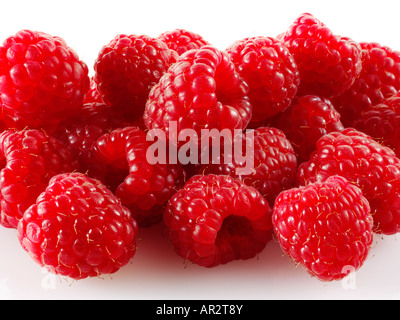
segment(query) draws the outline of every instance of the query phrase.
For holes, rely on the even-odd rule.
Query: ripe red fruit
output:
[[[251,37],[239,40],[228,47],[227,51],[232,61],[235,65],[240,75],[247,83],[249,87],[249,98],[253,108],[252,123],[259,123],[273,116],[287,108],[296,94],[300,79],[298,68],[293,56],[285,46],[278,40],[270,37],[259,36],[257,37]]]
[[[289,28],[280,37],[283,43],[293,55],[298,66],[300,74],[300,84],[298,90],[299,94],[314,94],[330,98],[340,94],[349,88],[354,82],[357,76],[360,74],[362,66],[362,51],[360,45],[356,42],[347,37],[336,35],[324,24],[308,12],[299,16]]]
[[[298,179],[301,185],[317,182],[325,181],[329,176],[336,175],[342,176],[352,183],[360,188],[369,202],[374,220],[374,231],[383,234],[396,234],[400,229],[400,160],[390,148],[383,146],[364,133],[352,128],[347,128],[340,132],[333,132],[325,135],[318,140],[316,151],[311,155],[310,160],[301,164],[298,169]]]
[[[70,172],[78,168],[78,164],[67,148],[54,138],[46,135],[43,131],[34,129],[20,131],[16,130],[6,130],[0,134],[0,157],[1,161],[0,182],[0,201],[1,205],[0,218],[0,224],[9,228],[16,228],[19,221],[23,215],[25,210],[36,201],[37,196],[45,189],[51,177],[60,173]]]
[[[147,150],[151,144],[146,139],[146,132],[136,127],[129,126],[116,129],[99,137],[93,147],[90,161],[88,164],[88,175],[101,181],[117,195],[121,199],[122,204],[130,209],[133,216],[140,226],[149,226],[159,222],[162,218],[162,213],[165,205],[169,199],[183,183],[185,177],[182,169],[179,164],[173,165],[157,163],[153,164],[148,160]]]
[[[176,30],[168,31],[164,32],[157,37],[162,41],[171,49],[175,51],[180,55],[184,54],[183,53],[192,49],[198,49],[204,46],[209,44],[203,37],[196,33],[183,29],[174,29]]]
[[[85,104],[92,103],[104,103],[100,92],[98,91],[96,82],[94,81],[94,77],[91,77],[90,79],[90,83],[88,92],[85,95],[83,103]]]
[[[177,133],[183,129],[194,129],[199,137],[202,129],[217,129],[221,131],[225,129],[245,129],[251,118],[252,110],[247,94],[247,85],[238,74],[227,53],[210,46],[204,46],[199,49],[193,49],[181,55],[176,63],[172,65],[150,92],[144,115],[144,123],[148,129],[163,129],[169,136],[169,121],[177,121]]]
[[[276,197],[281,191],[295,186],[297,167],[297,159],[291,144],[282,131],[276,128],[268,127],[261,127],[254,130],[254,146],[244,158],[239,160],[229,154],[223,154],[219,160],[219,164],[212,164],[203,165],[199,171],[202,174],[217,174],[228,175],[242,180],[245,184],[253,187],[259,191],[268,201],[272,207]],[[243,174],[236,170],[240,168],[246,168],[250,161],[254,161],[254,165],[250,168],[250,171]],[[243,135],[243,146],[242,148],[244,155],[246,150],[245,144],[250,142]]]
[[[363,51],[362,66],[362,70],[352,86],[340,95],[334,98],[333,102],[336,108],[342,114],[342,122],[347,126],[353,126],[353,122],[359,118],[363,112],[380,103],[385,99],[393,95],[400,90],[400,52],[394,50],[386,46],[383,46],[377,43],[371,43],[361,42],[360,45]]]
[[[28,252],[35,262],[56,274],[69,277],[73,279],[80,279],[114,273],[129,262],[136,250],[135,238],[137,233],[137,226],[128,209],[121,205],[120,200],[101,183],[80,173],[68,173],[55,176],[51,179],[46,189],[38,198],[36,202],[25,213],[18,226],[18,238],[23,248]]]
[[[271,125],[281,129],[292,145],[299,163],[306,161],[315,149],[317,140],[329,132],[340,131],[344,129],[341,119],[340,113],[334,107],[332,103],[329,99],[320,97],[315,95],[306,95],[302,96],[298,95],[293,101],[289,108],[284,111],[271,120]]]
[[[67,115],[75,113],[80,110],[84,97],[89,87],[88,69],[85,63],[81,61],[75,52],[59,37],[40,32],[26,30],[22,30],[6,39],[0,47],[0,104],[2,108],[2,113],[8,126],[19,129],[31,128],[51,130],[56,123]]]
[[[400,157],[400,92],[384,100],[383,102],[365,109],[361,116],[353,122],[353,126],[357,129],[369,135],[374,139],[384,145],[393,149],[398,157]]]
[[[323,182],[310,183],[306,186],[284,191],[279,195],[274,206],[272,219],[275,233],[282,249],[287,254],[297,263],[299,263],[312,275],[323,281],[339,280],[345,277],[350,267],[354,272],[362,266],[368,255],[373,238],[372,225],[372,218],[369,204],[359,188],[348,182],[345,178],[338,176],[331,176]]]
[[[60,122],[52,134],[52,136],[56,138],[66,146],[79,163],[79,168],[81,172],[86,172],[91,161],[91,153],[93,145],[96,143],[99,137],[117,128],[133,125],[133,123],[129,122],[129,118],[118,112],[114,107],[101,103],[92,102],[94,103],[86,103],[79,114],[67,118]]]
[[[119,34],[106,45],[100,51],[94,65],[95,74],[93,79],[97,85],[97,90],[101,93],[101,97],[104,102],[124,111],[128,111],[132,114],[133,120],[140,118],[143,114],[145,104],[150,90],[159,80],[171,64],[175,62],[178,55],[174,50],[170,50],[165,43],[158,39],[143,35],[127,35]]]
[[[263,250],[272,237],[272,231],[271,210],[265,198],[254,188],[246,185],[241,181],[228,176],[220,175],[195,175],[169,200],[164,216],[164,220],[168,229],[170,239],[178,255],[201,266],[208,267],[213,267],[240,259],[249,259],[254,257]]]

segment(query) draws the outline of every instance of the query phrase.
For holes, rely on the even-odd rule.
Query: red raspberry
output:
[[[340,114],[334,107],[329,99],[313,95],[296,96],[289,108],[283,112],[279,114],[272,120],[271,124],[282,130],[291,143],[297,156],[299,163],[307,161],[311,153],[315,150],[318,139],[329,132],[340,131],[344,129],[343,125],[340,118]]]
[[[314,94],[330,98],[340,94],[349,88],[353,83],[361,71],[362,51],[360,45],[349,38],[336,35],[320,21],[310,14],[306,13],[299,16],[289,28],[280,38],[293,55],[298,66],[301,80],[298,91],[302,94]]]
[[[236,41],[227,50],[240,75],[247,83],[249,87],[249,95],[250,101],[253,107],[253,113],[252,122],[261,122],[266,119],[271,117],[284,110],[289,106],[296,93],[300,81],[300,77],[297,65],[293,57],[289,51],[279,40],[269,37],[258,36]]]
[[[94,103],[86,103],[79,114],[69,117],[59,123],[52,135],[64,144],[78,161],[82,172],[86,172],[88,164],[91,162],[91,151],[92,147],[100,136],[118,128],[132,125],[132,122],[129,122],[124,115],[118,113],[116,109],[103,103]]]
[[[195,175],[171,199],[168,204],[164,216],[164,220],[169,231],[169,236],[176,251],[180,256],[204,267],[213,267],[240,259],[249,259],[254,257],[263,250],[272,237],[272,229],[271,210],[265,198],[254,188],[246,185],[241,181],[228,176],[220,175]]]
[[[140,226],[149,226],[158,222],[162,219],[162,212],[168,200],[183,183],[184,179],[183,172],[179,164],[175,165],[161,164],[157,163],[153,165],[147,158],[147,150],[151,143],[146,140],[146,133],[137,127],[125,127],[114,130],[99,137],[93,147],[92,161],[89,165],[88,172],[89,176],[99,179],[117,195],[122,200],[122,204],[130,209],[133,216]]]
[[[18,223],[26,209],[35,202],[37,197],[46,187],[51,177],[57,174],[73,171],[77,168],[77,162],[63,145],[56,139],[48,136],[42,131],[34,129],[20,131],[12,130],[6,130],[0,134],[0,155],[2,164],[0,174],[0,201],[1,205],[0,218],[0,224],[9,228],[16,228]]]
[[[400,52],[394,50],[388,47],[375,43],[367,43],[363,42],[359,44],[363,50],[362,70],[359,76],[351,87],[339,96],[334,98],[333,102],[336,108],[342,114],[342,122],[347,126],[353,126],[353,122],[359,118],[362,112],[377,104],[381,103],[385,99],[396,93],[400,88]]]
[[[211,164],[205,165],[201,168],[200,173],[206,174],[210,173],[228,175],[241,179],[244,183],[257,189],[268,201],[272,207],[276,197],[282,190],[293,187],[296,180],[297,162],[293,147],[281,130],[270,127],[261,127],[254,130],[254,147],[251,154],[247,154],[244,159],[248,164],[250,160],[254,160],[254,167],[251,168],[251,173],[242,174],[235,171],[239,168],[245,168],[245,163],[237,161],[234,157],[231,157],[224,154],[219,160],[220,164]],[[244,135],[242,149],[244,153],[246,149],[246,138]]]
[[[8,124],[18,129],[31,128],[52,128],[53,124],[64,118],[67,114],[72,114],[80,110],[84,96],[88,90],[89,86],[88,68],[84,62],[80,61],[76,53],[61,38],[44,33],[26,30],[22,30],[15,35],[6,39],[0,49],[0,103],[5,117]]]
[[[284,191],[277,198],[273,211],[273,220],[274,230],[283,251],[291,257],[296,263],[300,263],[310,274],[324,281],[340,280],[346,276],[350,266],[355,271],[362,266],[368,255],[373,238],[372,225],[372,218],[369,204],[359,188],[348,182],[345,178],[338,176],[331,176],[326,181],[313,183],[306,186]]]
[[[381,145],[366,134],[352,128],[347,128],[340,132],[334,132],[327,134],[318,140],[316,150],[311,156],[309,161],[301,163],[298,170],[298,178],[301,184],[306,184],[325,180],[332,175],[340,175],[360,188],[370,204],[374,221],[374,231],[383,234],[393,234],[399,231],[400,225],[400,160],[391,149]]]
[[[365,110],[364,111],[360,118],[354,121],[353,126],[357,129],[369,135],[380,143],[394,150],[397,156],[400,157],[400,92],[388,98],[381,103],[370,107]]]
[[[26,211],[18,226],[18,238],[22,246],[39,265],[58,275],[67,276],[76,280],[85,278],[114,273],[129,262],[136,250],[135,238],[137,233],[137,226],[128,209],[121,205],[120,200],[101,183],[80,173],[68,173],[54,176],[45,190],[38,198],[35,204]]]
[[[143,35],[127,35],[119,34],[106,45],[100,51],[94,65],[95,74],[94,79],[105,103],[112,105],[120,109],[129,110],[135,119],[140,118],[143,114],[144,107],[150,90],[159,80],[171,64],[175,62],[178,55],[175,51],[169,49],[165,43],[158,39]]]
[[[91,77],[90,80],[90,84],[89,89],[84,98],[83,104],[91,103],[95,103],[93,102],[100,103],[104,103],[100,92],[98,91],[96,82],[94,81],[94,77]]]
[[[183,29],[176,29],[172,31],[167,31],[159,35],[158,38],[162,41],[171,49],[175,51],[180,55],[184,54],[183,53],[192,49],[198,49],[204,46],[210,44],[201,36],[193,32]]]
[[[177,121],[177,132],[188,128],[196,130],[197,134],[201,136],[201,129],[245,129],[251,118],[252,111],[247,94],[247,85],[237,73],[233,64],[230,60],[228,54],[211,46],[204,46],[199,49],[193,49],[181,55],[176,63],[170,67],[167,73],[163,75],[158,84],[153,87],[149,95],[144,114],[144,123],[150,130],[155,128],[164,130],[168,138],[169,132],[169,121]]]

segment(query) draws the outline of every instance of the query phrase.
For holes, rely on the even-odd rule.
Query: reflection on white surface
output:
[[[138,242],[138,251],[129,264],[125,266],[115,274],[76,281],[51,274],[36,265],[21,248],[15,239],[13,230],[0,229],[0,254],[2,261],[0,265],[0,299],[145,299],[241,299],[245,300],[284,299],[397,299],[400,295],[400,275],[398,271],[400,264],[400,243],[396,236],[376,237],[370,255],[362,267],[350,278],[328,283],[309,276],[304,269],[294,264],[288,257],[284,255],[276,242],[270,242],[262,253],[256,258],[245,261],[236,261],[214,268],[205,268],[186,262],[175,253],[163,233],[163,224],[141,231]]]

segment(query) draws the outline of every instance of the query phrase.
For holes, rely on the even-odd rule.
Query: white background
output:
[[[162,224],[140,232],[138,239],[138,251],[130,263],[112,276],[73,281],[46,273],[22,250],[17,240],[15,230],[0,227],[0,299],[253,299],[400,299],[400,245],[399,236],[376,237],[368,259],[352,279],[328,283],[312,278],[301,268],[296,266],[283,254],[276,242],[270,242],[265,249],[257,258],[246,261],[237,261],[211,269],[204,268],[185,262],[175,254],[162,231]],[[374,41],[391,47],[396,50],[400,49],[400,21],[398,17],[399,1],[295,1],[237,0],[167,1],[144,0],[140,1],[75,1],[37,1],[6,1],[1,5],[0,41],[22,29],[32,29],[63,37],[68,43],[88,65],[92,74],[92,66],[101,47],[106,44],[118,33],[157,35],[165,31],[182,28],[196,32],[218,48],[224,49],[234,41],[249,36],[259,35],[274,36],[284,31],[302,12],[311,12],[337,34],[350,37],[357,41]]]

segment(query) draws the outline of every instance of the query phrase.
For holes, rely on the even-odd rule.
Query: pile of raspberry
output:
[[[394,235],[400,231],[400,52],[375,42],[361,42],[336,34],[313,15],[306,13],[300,15],[287,30],[276,36],[262,35],[239,39],[227,48],[219,48],[194,32],[178,29],[153,36],[120,33],[102,47],[91,70],[62,38],[37,31],[22,30],[6,39],[0,47],[0,226],[15,229],[19,243],[36,263],[56,274],[77,280],[116,272],[131,261],[138,247],[137,238],[142,230],[162,223],[171,247],[181,259],[208,268],[257,257],[271,241],[275,241],[295,265],[301,265],[312,276],[322,281],[340,280],[363,265],[369,256],[374,235]],[[222,152],[214,163],[202,163],[200,155],[193,162],[173,161],[170,156],[163,163],[151,149],[155,140],[149,139],[149,133],[157,130],[165,133],[167,147],[171,147],[171,135],[186,129],[199,135],[205,129],[236,133],[253,133],[253,149],[247,154],[245,134],[240,142],[244,151],[240,160]],[[251,160],[254,165],[246,172],[246,160]],[[199,154],[212,151],[202,149],[198,144]],[[170,128],[174,121],[176,132]]]

